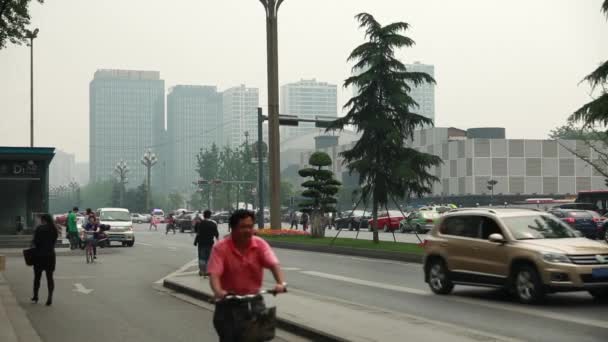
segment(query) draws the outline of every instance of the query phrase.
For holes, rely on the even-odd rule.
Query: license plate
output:
[[[596,268],[592,270],[592,277],[596,279],[608,279],[608,268]]]

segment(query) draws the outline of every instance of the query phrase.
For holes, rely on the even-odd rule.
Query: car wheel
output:
[[[422,233],[422,229],[420,225],[417,225],[415,229],[415,232],[419,234],[420,234]]]
[[[595,289],[593,290],[589,290],[589,293],[593,296],[595,300],[602,302],[607,302],[608,300],[608,289]]]
[[[539,275],[535,268],[527,265],[519,267],[514,274],[513,283],[513,291],[519,302],[526,304],[534,304],[539,302],[544,298],[545,292],[544,288]]]
[[[128,247],[132,247],[134,246],[134,242],[136,241],[129,241],[131,242],[127,242],[126,245]]]
[[[431,290],[436,294],[442,295],[446,295],[452,292],[454,285],[452,281],[450,280],[448,271],[444,261],[441,259],[435,259],[430,262],[428,269],[428,283]]]

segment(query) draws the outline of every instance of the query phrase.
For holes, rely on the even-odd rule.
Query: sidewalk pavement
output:
[[[5,342],[41,342],[41,339],[31,324],[24,310],[19,305],[14,295],[11,291],[8,283],[5,278],[4,274],[0,271],[0,341]]]
[[[303,336],[315,341],[366,341],[403,341],[406,337],[410,340],[423,340],[427,342],[509,341],[507,338],[456,326],[451,324],[438,322],[409,315],[321,296],[290,288],[289,293],[281,295],[268,301],[269,305],[276,304],[279,327],[292,333]],[[165,279],[164,286],[175,291],[200,299],[210,299],[212,293],[208,284],[208,280],[190,272]]]

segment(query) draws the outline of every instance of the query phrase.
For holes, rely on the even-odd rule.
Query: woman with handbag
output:
[[[43,214],[40,218],[41,224],[35,230],[32,243],[32,250],[34,274],[33,295],[31,301],[37,304],[42,273],[46,272],[46,277],[48,289],[48,295],[46,305],[48,306],[52,305],[52,298],[54,287],[53,273],[55,269],[56,262],[55,249],[55,245],[58,238],[58,230],[53,221],[51,215],[47,214]]]

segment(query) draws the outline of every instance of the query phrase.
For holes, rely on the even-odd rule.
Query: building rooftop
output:
[[[158,71],[127,70],[113,69],[98,69],[94,75],[94,79],[112,79],[135,80],[160,80],[160,72]]]

